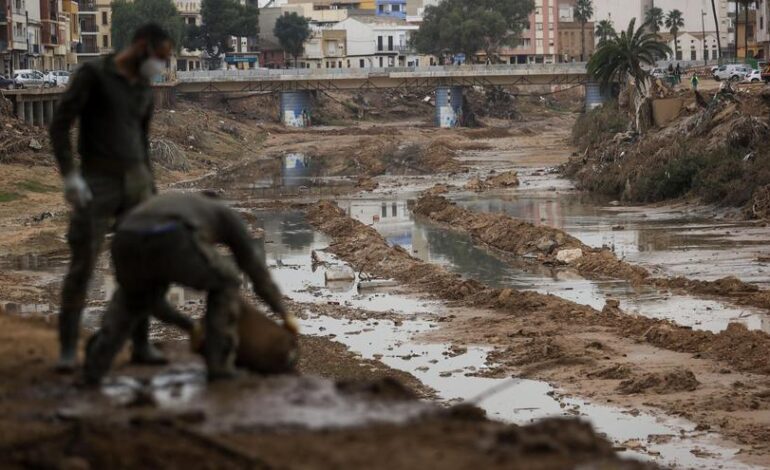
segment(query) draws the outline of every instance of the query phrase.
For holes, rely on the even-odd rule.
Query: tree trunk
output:
[[[678,61],[679,60],[677,54],[678,46],[677,33],[675,32],[673,36],[674,36],[674,57],[673,55],[674,60]],[[704,41],[705,43],[705,39],[704,37]]]
[[[716,32],[718,48],[718,64],[721,59],[722,50],[721,45],[721,39],[719,29],[719,21],[715,4],[715,0],[711,0],[712,9],[715,23]]]
[[[745,21],[744,28],[744,47],[745,50],[744,55],[744,60],[748,59],[748,25],[749,15],[748,2],[745,2],[744,7],[744,17]]]
[[[584,33],[585,27],[585,21],[581,21],[581,62],[585,61],[584,55],[585,57],[585,31]]]
[[[652,115],[652,99],[649,95],[650,87],[649,78],[644,78],[635,82],[635,92],[633,95],[633,99],[635,114],[635,121],[637,132],[642,134],[652,127],[653,122]]]

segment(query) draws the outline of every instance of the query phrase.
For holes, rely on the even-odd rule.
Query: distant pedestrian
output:
[[[693,73],[693,77],[691,79],[691,84],[693,91],[697,91],[699,82],[699,79],[697,73]]]
[[[676,64],[675,72],[677,83],[681,83],[681,77],[682,71],[679,63]]]

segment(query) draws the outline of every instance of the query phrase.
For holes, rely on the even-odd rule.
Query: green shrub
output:
[[[630,119],[626,112],[620,109],[615,101],[613,101],[580,115],[573,126],[572,133],[572,141],[579,148],[581,152],[590,147],[605,141],[620,132],[625,132],[628,128],[630,123]]]

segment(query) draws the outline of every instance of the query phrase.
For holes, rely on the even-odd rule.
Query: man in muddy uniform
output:
[[[257,255],[248,232],[238,214],[217,201],[201,195],[176,193],[153,197],[128,214],[118,226],[112,245],[112,255],[119,287],[105,315],[102,328],[89,342],[86,353],[85,379],[88,384],[97,384],[105,374],[127,338],[129,331],[151,314],[190,331],[191,325],[169,313],[173,310],[165,298],[169,285],[175,283],[208,292],[205,320],[205,341],[203,351],[210,380],[232,377],[235,373],[235,354],[238,343],[237,321],[240,310],[239,303],[240,272],[235,265],[217,253],[215,244],[222,243],[230,249],[237,265],[252,281],[255,293],[265,301],[273,311],[282,316],[286,328],[296,335],[296,326],[288,319],[279,289],[272,280],[265,264]],[[159,316],[157,312],[164,312],[165,318]]]
[[[106,234],[116,218],[154,193],[154,184],[150,166],[148,133],[153,106],[153,94],[149,80],[162,71],[173,50],[173,41],[158,25],[148,24],[137,30],[130,46],[119,53],[81,66],[58,105],[49,131],[54,151],[64,182],[65,198],[73,208],[67,236],[71,251],[71,261],[63,285],[59,329],[61,351],[57,369],[61,371],[73,371],[76,365],[76,353],[81,313],[84,307],[87,287]],[[164,358],[148,342],[148,327],[146,323],[137,326],[134,337],[133,361],[139,363],[163,364]],[[80,120],[78,146],[82,162],[78,170],[74,162],[69,133],[76,119]]]

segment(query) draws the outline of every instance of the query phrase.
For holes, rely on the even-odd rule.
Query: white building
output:
[[[626,29],[631,19],[636,18],[637,28],[644,20],[646,11],[652,6],[661,8],[665,14],[674,9],[678,9],[683,13],[684,25],[680,32],[698,34],[702,36],[702,32],[715,34],[716,30],[712,7],[711,0],[594,0],[594,14],[593,21],[597,23],[602,20],[611,20],[616,30],[620,31]],[[723,49],[728,47],[730,22],[728,16],[729,0],[715,0],[719,23],[719,30]],[[690,51],[685,51],[684,55],[688,56]],[[663,31],[667,30],[664,25]]]
[[[717,39],[715,33],[706,33],[704,43],[704,36],[701,32],[695,33],[685,33],[678,34],[677,39],[678,50],[672,59],[679,61],[692,61],[713,60],[719,57]],[[662,35],[667,42],[672,51],[674,51],[674,40],[671,34],[666,33]]]
[[[415,54],[410,51],[408,45],[411,34],[419,29],[418,25],[408,24],[404,21],[380,17],[362,16],[351,17],[334,25],[329,29],[337,31],[346,31],[346,58],[343,64],[348,68],[368,68],[430,65],[430,59],[426,57]]]

